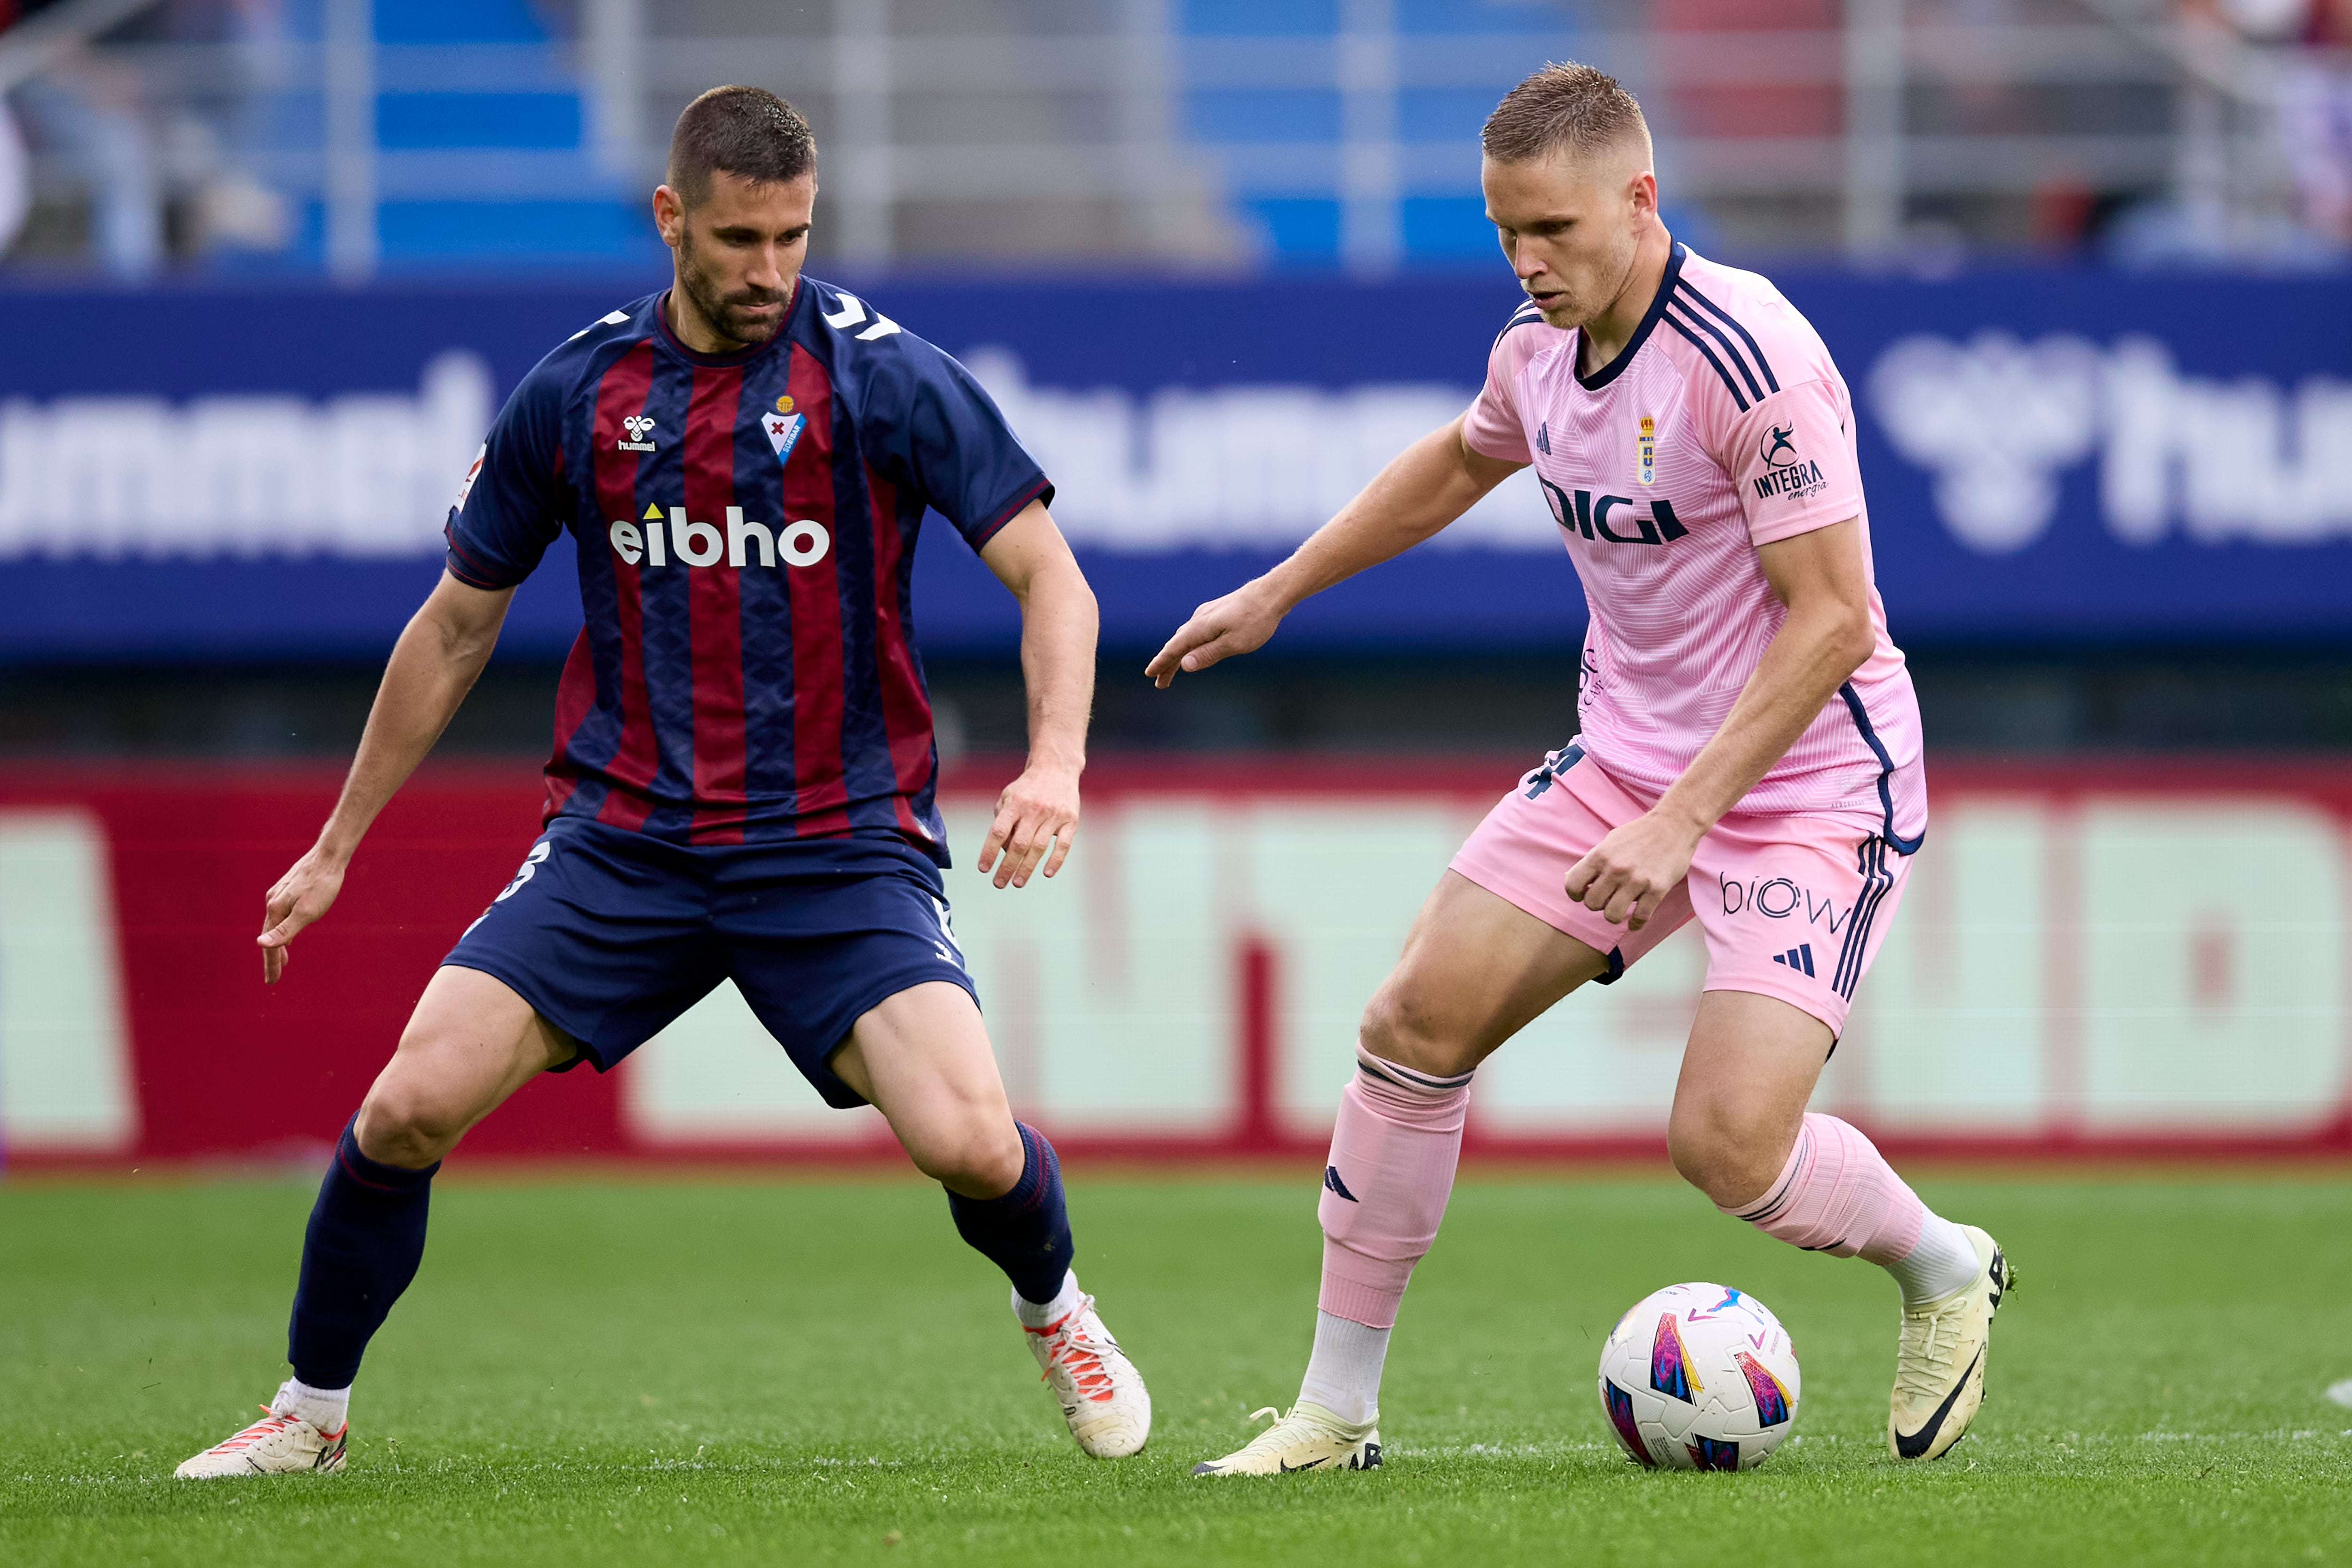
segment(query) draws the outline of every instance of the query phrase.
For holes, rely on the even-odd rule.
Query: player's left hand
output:
[[[1630,931],[1641,930],[1670,892],[1684,880],[1701,834],[1684,822],[1660,816],[1654,810],[1613,829],[1567,872],[1564,888],[1570,896],[1613,924],[1624,924]]]
[[[1072,847],[1079,816],[1078,772],[1074,769],[1032,763],[1001,795],[992,823],[976,858],[977,868],[985,875],[994,866],[994,887],[1024,887],[1042,860],[1045,877],[1056,874]]]

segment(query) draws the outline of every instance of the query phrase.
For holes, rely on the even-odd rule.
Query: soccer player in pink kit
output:
[[[1917,705],[1874,587],[1849,391],[1815,331],[1764,278],[1706,261],[1673,240],[1659,219],[1648,132],[1634,100],[1597,69],[1547,66],[1508,94],[1485,125],[1482,178],[1489,215],[1528,298],[1494,342],[1486,387],[1464,416],[1411,447],[1280,567],[1196,612],[1147,668],[1159,685],[1263,645],[1297,602],[1436,533],[1516,469],[1532,465],[1589,601],[1577,735],[1502,797],[1444,874],[1360,1026],[1357,1071],[1343,1094],[1318,1211],[1326,1239],[1315,1346],[1297,1405],[1266,1432],[1195,1473],[1231,1475],[1378,1465],[1377,1393],[1387,1344],[1412,1268],[1431,1245],[1451,1191],[1474,1068],[1524,1026],[1584,983],[1606,984],[1696,915],[1709,964],[1668,1122],[1674,1164],[1724,1211],[1795,1246],[1878,1263],[1899,1285],[1903,1309],[1888,1438],[1898,1458],[1938,1458],[1964,1433],[1980,1403],[1990,1320],[2011,1279],[1993,1238],[1930,1212],[1856,1128],[1805,1108],[1895,910],[1927,825]]]

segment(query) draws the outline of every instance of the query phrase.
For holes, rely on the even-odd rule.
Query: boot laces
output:
[[[1061,1369],[1080,1398],[1095,1402],[1108,1402],[1114,1397],[1115,1381],[1092,1337],[1086,1332],[1085,1321],[1094,1307],[1094,1297],[1083,1296],[1077,1305],[1057,1323],[1043,1330],[1030,1330],[1046,1339],[1051,1366]],[[1051,1381],[1050,1369],[1040,1381]]]
[[[1898,1361],[1898,1382],[1906,1392],[1916,1396],[1937,1397],[1947,1390],[1954,1372],[1967,1300],[1965,1296],[1939,1311],[1923,1316],[1906,1316],[1904,1322]]]
[[[1253,1422],[1269,1416],[1276,1417],[1274,1424],[1256,1435],[1239,1452],[1244,1454],[1275,1451],[1287,1447],[1302,1435],[1297,1428],[1303,1428],[1306,1435],[1330,1436],[1318,1431],[1318,1425],[1297,1414],[1296,1407],[1286,1413],[1275,1406],[1265,1406],[1253,1412],[1247,1418]]]
[[[276,1411],[264,1405],[264,1419],[249,1426],[206,1452],[221,1454],[237,1452],[286,1431],[301,1420],[299,1416]]]

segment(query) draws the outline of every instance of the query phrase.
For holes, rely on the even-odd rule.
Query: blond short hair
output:
[[[1486,121],[1481,137],[1483,153],[1501,163],[1521,163],[1562,153],[1579,160],[1630,142],[1639,144],[1646,161],[1651,150],[1649,131],[1638,102],[1615,79],[1591,65],[1555,61],[1532,73],[1505,96]]]

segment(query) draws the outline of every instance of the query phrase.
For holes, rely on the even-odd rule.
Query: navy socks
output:
[[[352,1126],[346,1126],[310,1218],[289,1329],[289,1359],[299,1382],[318,1389],[342,1389],[353,1384],[366,1345],[417,1271],[424,1252],[431,1177],[440,1166],[416,1172],[379,1163],[361,1153]],[[1025,1152],[1022,1174],[1011,1191],[993,1199],[973,1199],[949,1193],[951,1215],[963,1239],[1003,1269],[1024,1300],[1045,1304],[1057,1296],[1075,1255],[1057,1159],[1044,1136],[1024,1124],[1015,1124]]]
[[[1032,1127],[1015,1123],[1025,1152],[1022,1174],[1011,1191],[992,1199],[974,1199],[949,1193],[949,1204],[959,1233],[966,1242],[1003,1269],[1022,1299],[1039,1305],[1055,1300],[1075,1256],[1057,1160],[1049,1142]]]
[[[355,1119],[342,1132],[309,1222],[289,1328],[289,1360],[300,1383],[323,1390],[347,1389],[353,1382],[367,1343],[417,1271],[425,1247],[430,1181],[439,1163],[419,1172],[379,1163],[362,1155],[355,1140]]]

